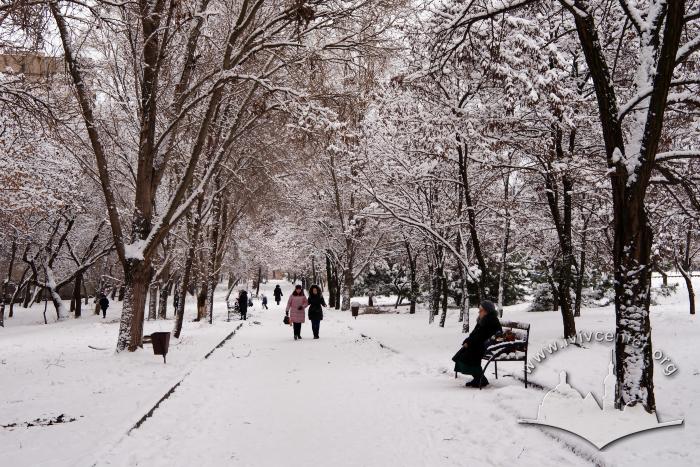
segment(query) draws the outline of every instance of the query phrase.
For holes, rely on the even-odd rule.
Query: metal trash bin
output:
[[[350,307],[351,309],[352,316],[356,319],[359,313],[360,305],[360,304],[356,302],[352,302]]]
[[[166,363],[166,356],[168,352],[171,332],[156,332],[151,334],[151,339],[153,350],[154,355],[162,355],[165,363]]]

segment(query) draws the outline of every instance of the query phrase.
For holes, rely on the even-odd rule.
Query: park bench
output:
[[[228,299],[227,301],[227,321],[231,321],[231,315],[239,313],[239,307],[238,300],[234,300],[232,304]]]
[[[501,321],[502,332],[496,335],[489,343],[483,358],[486,362],[482,370],[482,376],[493,361],[496,380],[498,377],[497,362],[523,362],[524,378],[525,389],[527,386],[527,357],[529,340],[530,324],[511,321]]]

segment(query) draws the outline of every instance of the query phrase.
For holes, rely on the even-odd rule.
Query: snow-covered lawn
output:
[[[116,340],[118,307],[110,308],[109,323],[92,316],[43,326],[40,310],[19,310],[0,335],[0,424],[5,425],[65,414],[76,421],[49,426],[0,429],[2,466],[171,465],[309,466],[564,465],[692,466],[700,452],[700,411],[693,397],[700,389],[700,368],[697,357],[699,333],[695,318],[687,315],[685,289],[653,308],[654,344],[679,367],[674,376],[663,375],[664,364],[654,367],[659,419],[685,418],[685,425],[632,436],[599,451],[582,439],[553,429],[519,425],[517,418],[534,418],[545,390],[528,388],[510,375],[522,376],[522,364],[500,364],[498,381],[489,375],[492,385],[482,391],[464,388],[465,378],[454,379],[450,359],[463,340],[455,314],[451,310],[445,329],[428,325],[426,312],[361,315],[354,321],[348,312],[326,311],[319,340],[312,340],[309,323],[305,324],[302,341],[294,342],[290,328],[282,324],[283,309],[271,302],[270,311],[261,311],[258,302],[237,334],[204,361],[203,356],[240,324],[226,321],[222,294],[218,295],[214,325],[187,322],[181,341],[172,341],[167,366],[146,347],[144,351],[115,356],[112,349]],[[590,390],[600,399],[612,345],[604,343],[585,343],[582,348],[570,346],[539,363],[529,379],[548,389],[556,384],[560,370],[568,370],[570,383],[584,394]],[[506,308],[504,318],[532,323],[531,346],[532,353],[561,336],[561,319],[558,313],[528,313],[523,305]],[[584,310],[576,325],[580,331],[612,330],[614,319],[611,308]],[[182,383],[139,428],[127,435],[127,431],[180,379]],[[147,322],[146,332],[171,329],[172,321]],[[277,281],[265,285],[269,298]],[[288,282],[281,282],[287,298],[291,288]]]

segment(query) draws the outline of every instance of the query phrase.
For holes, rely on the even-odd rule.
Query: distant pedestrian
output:
[[[301,327],[305,320],[305,309],[308,305],[308,301],[304,293],[301,285],[296,285],[294,291],[288,300],[288,303],[286,309],[286,315],[288,315],[293,326],[294,336],[294,340],[301,339]]]
[[[312,285],[309,290],[309,295],[308,299],[309,307],[308,312],[309,318],[312,324],[312,328],[314,339],[319,339],[320,322],[323,318],[323,312],[322,307],[326,306],[324,298],[318,285]]]
[[[107,309],[109,306],[109,300],[106,295],[103,292],[100,296],[99,303],[100,308],[102,311],[103,319],[106,318],[106,313]]]
[[[248,310],[249,301],[247,293],[245,290],[242,290],[239,295],[238,301],[239,309],[241,315],[241,319],[243,320],[247,320],[247,308]]]
[[[266,296],[266,295],[263,294],[261,298],[262,300],[261,299],[262,308],[267,310],[268,308],[267,306],[268,300]]]
[[[273,292],[274,297],[277,304],[279,306],[281,299],[281,298],[283,295],[282,291],[279,285],[276,285],[276,286]]]

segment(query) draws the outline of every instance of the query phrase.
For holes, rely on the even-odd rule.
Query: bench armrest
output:
[[[513,341],[510,341],[498,343],[487,347],[485,351],[491,353],[500,351],[505,350],[509,350],[513,349],[513,350],[527,347],[527,341],[521,340],[517,340]]]

